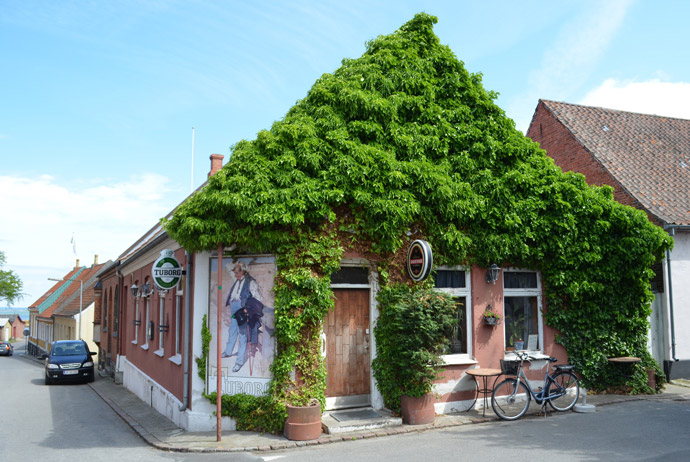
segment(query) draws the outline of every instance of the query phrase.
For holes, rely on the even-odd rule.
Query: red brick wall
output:
[[[597,186],[608,185],[614,187],[614,199],[620,203],[644,210],[644,209],[601,164],[575,137],[572,133],[565,128],[561,122],[557,120],[541,101],[537,107],[534,116],[526,135],[539,144],[563,171],[572,171],[582,173],[586,178],[588,184]]]
[[[146,339],[147,327],[145,321],[146,299],[140,297],[137,301],[130,293],[131,281],[135,281],[140,288],[146,280],[151,280],[152,267],[156,256],[145,266],[130,272],[125,271],[123,279],[123,292],[121,296],[120,326],[121,340],[121,351],[132,364],[150,377],[169,392],[182,401],[183,397],[183,385],[184,375],[182,365],[171,362],[169,358],[174,355],[175,347],[175,333],[179,330],[176,321],[176,307],[177,289],[172,289],[164,296],[164,315],[163,320],[168,322],[168,333],[160,333],[158,329],[159,324],[160,294],[156,290],[149,298],[149,319],[153,321],[155,326],[153,339]],[[179,332],[181,338],[184,331],[184,297],[180,301],[180,321]],[[182,265],[186,264],[184,249],[176,249],[175,256]],[[159,346],[159,339],[163,335],[163,343],[164,353],[161,357],[155,353]],[[140,319],[141,323],[138,327],[133,324],[134,319]],[[184,350],[184,343],[180,337],[180,349]],[[148,344],[148,349],[141,348],[143,344]],[[131,343],[136,338],[137,344]],[[135,329],[139,331],[135,336]]]

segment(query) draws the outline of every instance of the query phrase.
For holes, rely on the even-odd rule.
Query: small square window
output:
[[[537,272],[511,271],[504,271],[504,289],[522,289],[537,288]]]
[[[465,271],[457,270],[437,270],[434,276],[435,288],[465,288],[466,286]]]
[[[338,271],[332,274],[331,279],[331,284],[368,284],[368,268],[354,267],[341,267]]]

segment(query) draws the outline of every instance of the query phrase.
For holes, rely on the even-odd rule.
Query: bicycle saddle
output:
[[[565,364],[563,365],[556,365],[553,367],[557,370],[562,371],[570,371],[574,369],[574,366],[572,365]]]

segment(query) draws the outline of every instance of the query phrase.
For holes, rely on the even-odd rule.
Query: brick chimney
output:
[[[211,167],[210,171],[208,175],[209,178],[221,169],[223,165],[223,162],[224,156],[220,154],[212,154],[210,157],[211,163]]]
[[[95,254],[94,257],[94,266],[98,265],[98,254]]]

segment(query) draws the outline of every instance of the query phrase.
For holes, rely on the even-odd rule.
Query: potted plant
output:
[[[492,305],[488,305],[483,314],[483,319],[486,324],[494,326],[500,324],[502,318],[500,314],[493,310]]]
[[[516,350],[522,350],[524,347],[523,334],[525,317],[522,315],[514,317],[508,317],[506,321],[506,325],[508,333],[508,342],[510,347]]]
[[[379,295],[379,305],[381,312],[377,325],[374,331],[377,343],[377,355],[373,363],[374,374],[388,408],[401,414],[404,423],[416,425],[433,422],[435,416],[433,386],[434,382],[439,376],[443,362],[441,358],[444,350],[449,343],[448,334],[457,320],[455,303],[451,296],[434,291],[431,287],[411,288],[401,284],[384,289]]]
[[[287,416],[284,426],[284,433],[285,437],[291,440],[298,441],[314,440],[320,437],[322,431],[321,412],[321,403],[316,399],[312,399],[305,405],[296,405],[286,404]]]

